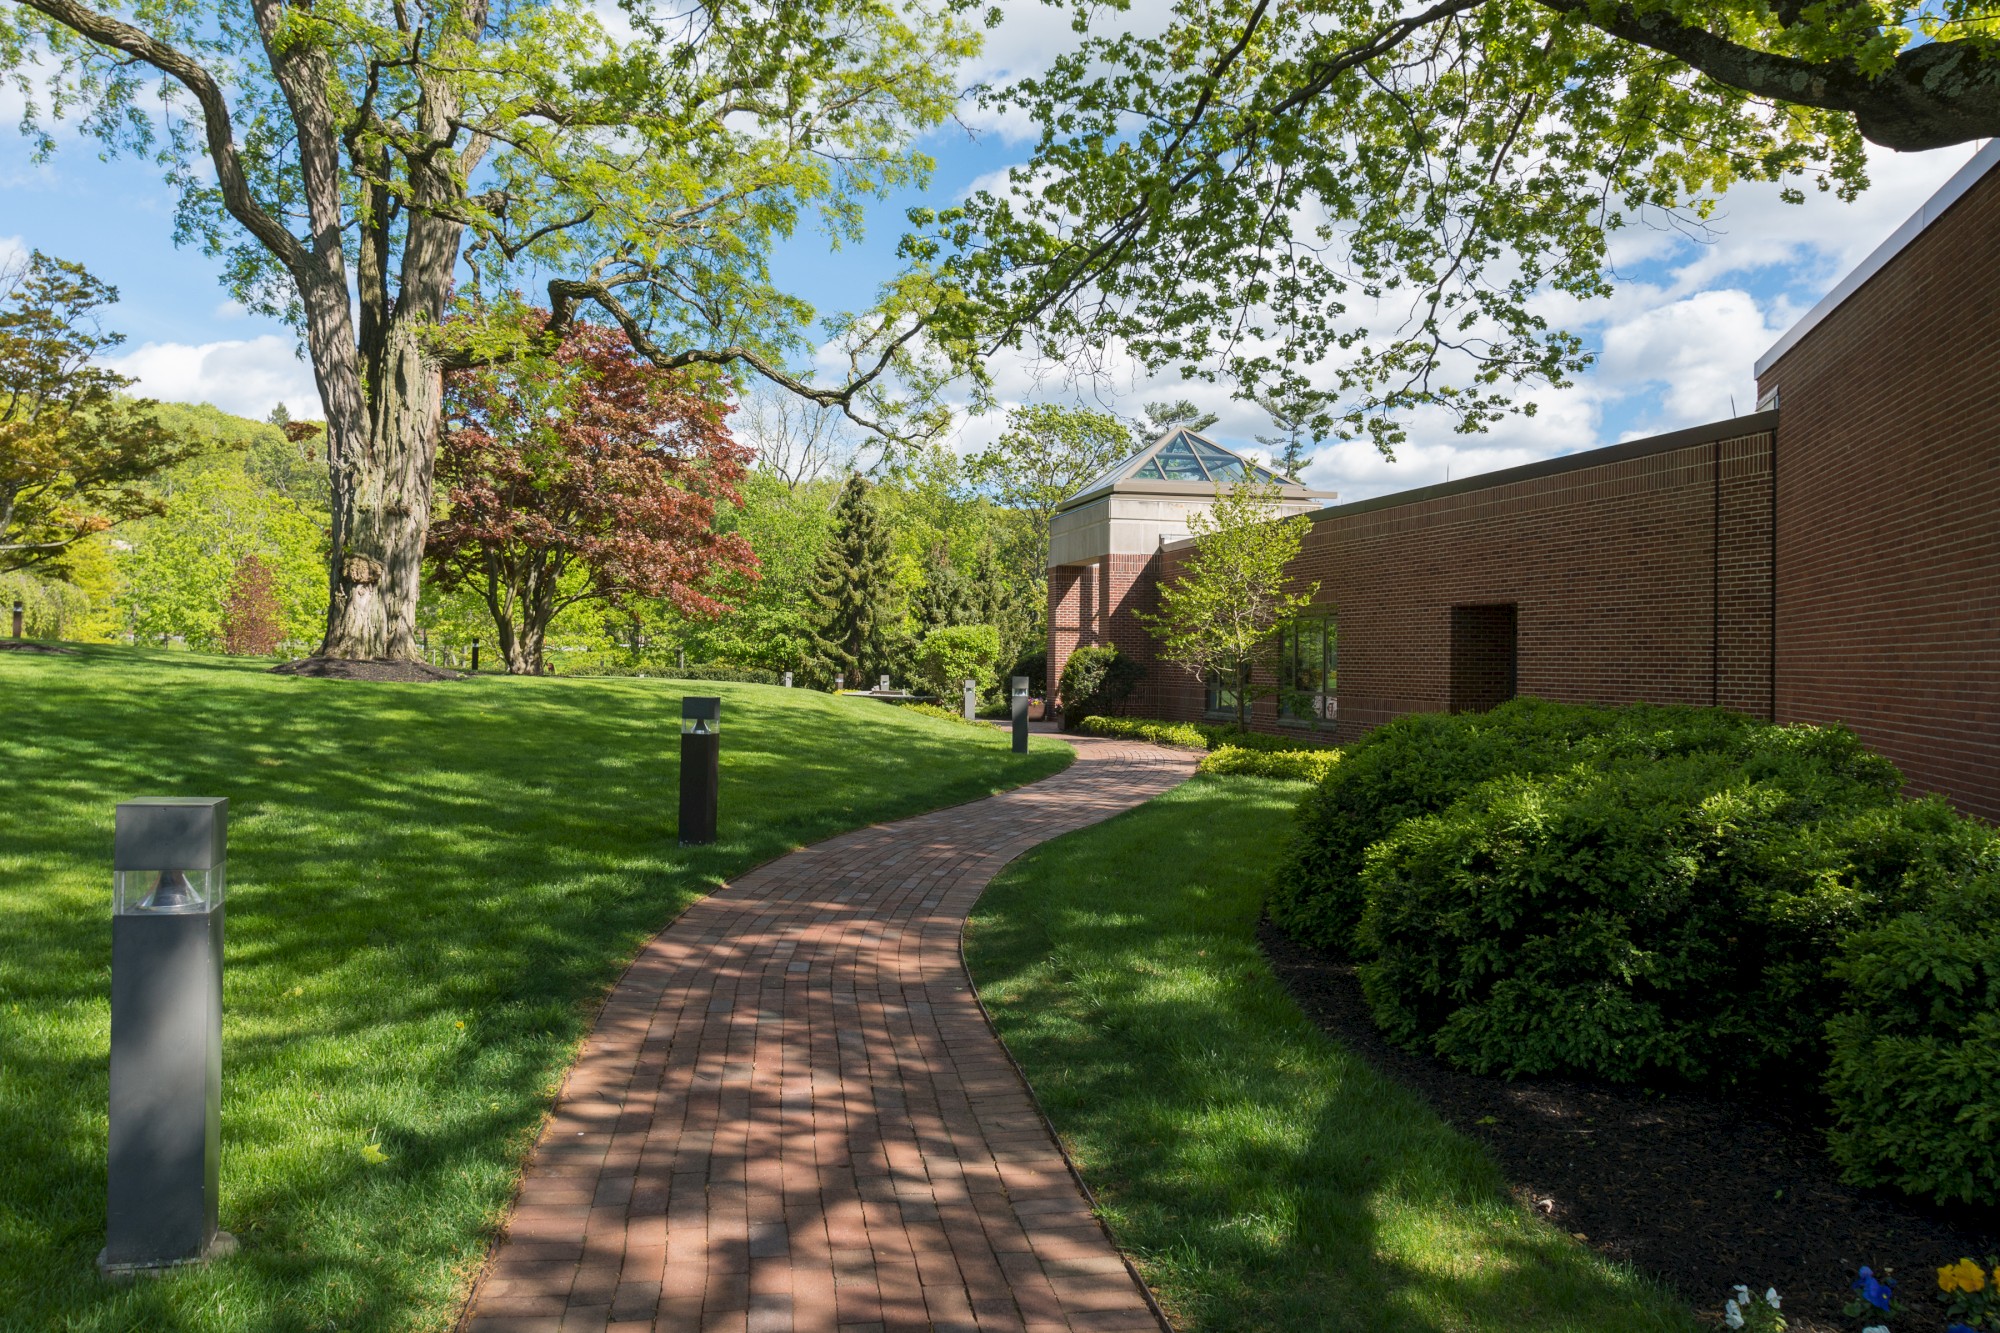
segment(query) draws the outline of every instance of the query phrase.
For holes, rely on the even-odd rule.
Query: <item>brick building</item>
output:
[[[1318,583],[1313,612],[1283,637],[1293,717],[1268,698],[1254,706],[1255,726],[1350,738],[1408,711],[1486,707],[1517,694],[1571,701],[1718,704],[1782,721],[1843,721],[1903,768],[1915,790],[1942,791],[1969,812],[2000,819],[2000,169],[2000,142],[1992,143],[1759,361],[1759,410],[1754,415],[1312,513],[1313,526],[1294,568],[1299,587]],[[1186,556],[1185,515],[1200,500],[1148,492],[1132,477],[1145,453],[1078,494],[1057,517],[1049,561],[1051,680],[1078,643],[1114,642],[1150,666],[1131,712],[1184,719],[1225,711],[1230,700],[1174,665],[1158,662],[1137,613],[1154,609],[1154,590]],[[1301,512],[1321,497],[1292,487],[1286,506]]]

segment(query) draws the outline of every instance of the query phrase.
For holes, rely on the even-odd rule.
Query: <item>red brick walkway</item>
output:
[[[692,907],[650,943],[612,994],[531,1158],[515,1211],[466,1312],[469,1333],[641,1330],[1105,1330],[1158,1328],[1144,1295],[1101,1229],[972,994],[959,955],[960,928],[984,886],[1006,863],[1038,843],[1133,807],[1186,778],[1193,759],[1147,746],[1079,738],[1079,760],[1062,775],[983,801],[841,836],[765,865]]]

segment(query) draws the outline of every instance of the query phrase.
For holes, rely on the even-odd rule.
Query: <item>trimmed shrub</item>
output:
[[[1227,746],[1240,749],[1276,752],[1336,752],[1333,747],[1302,747],[1296,738],[1252,732],[1240,732],[1230,726],[1136,718],[1118,718],[1095,715],[1081,722],[1076,729],[1085,733],[1120,739],[1129,739],[1186,749],[1211,750]]]
[[[1943,857],[1934,858],[1909,875],[1928,890],[1912,908],[1863,926],[1844,939],[1830,970],[1844,986],[1842,1011],[1828,1025],[1830,1057],[1826,1089],[1834,1109],[1828,1147],[1850,1181],[1867,1185],[1888,1185],[1947,1203],[2000,1204],[2000,847],[1989,830],[1977,829],[1976,866],[1959,872]]]
[[[1276,750],[1250,749],[1228,744],[1209,751],[1199,763],[1197,771],[1204,774],[1248,776],[1311,782],[1320,782],[1340,759],[1341,751],[1331,748]]]
[[[961,713],[935,704],[916,702],[905,702],[897,705],[907,711],[971,727],[992,734],[995,730],[980,722],[964,718]]]
[[[1793,779],[1805,782],[1808,770],[1894,791],[1901,781],[1892,764],[1865,751],[1851,734],[1839,728],[1777,728],[1725,710],[1644,705],[1605,709],[1520,698],[1484,714],[1422,714],[1397,719],[1344,749],[1344,760],[1300,806],[1293,844],[1272,888],[1267,911],[1284,931],[1315,947],[1342,952],[1350,949],[1362,909],[1361,869],[1365,852],[1408,819],[1441,812],[1482,782],[1508,774],[1548,774],[1579,765],[1594,769],[1706,753],[1734,757],[1751,781],[1803,760]]]
[[[1143,677],[1143,668],[1112,645],[1092,645],[1078,648],[1068,657],[1061,675],[1059,695],[1064,729],[1074,731],[1087,718],[1116,709],[1129,697]]]
[[[1855,881],[1845,854],[1845,818],[1892,802],[1894,792],[1842,774],[1811,747],[1797,747],[1754,781],[1736,756],[1705,754],[1492,780],[1439,814],[1410,820],[1368,852],[1362,878],[1366,904],[1357,934],[1364,994],[1384,1032],[1402,1043],[1426,1046],[1459,1067],[1488,1074],[1580,1073],[1618,1080],[1733,1078],[1800,1061],[1816,1066],[1821,1032],[1838,996],[1823,963],[1834,944],[1882,894]]]

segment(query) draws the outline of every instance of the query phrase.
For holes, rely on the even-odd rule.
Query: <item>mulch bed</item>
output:
[[[1736,1283],[1779,1289],[1793,1333],[1846,1333],[1866,1323],[1842,1315],[1855,1271],[1863,1263],[1900,1279],[1899,1302],[1910,1310],[1892,1322],[1895,1329],[1943,1329],[1943,1308],[1935,1303],[1935,1268],[1959,1258],[2000,1252],[2000,1219],[1990,1214],[1940,1209],[1888,1193],[1844,1185],[1826,1156],[1815,1107],[1806,1101],[1777,1105],[1682,1089],[1659,1093],[1624,1086],[1549,1078],[1502,1079],[1469,1074],[1390,1044],[1374,1026],[1352,965],[1304,948],[1265,921],[1258,932],[1263,951],[1298,1003],[1330,1036],[1427,1100],[1446,1121],[1489,1148],[1523,1201],[1602,1253],[1672,1284],[1703,1314],[1719,1321],[1722,1300]]]
[[[362,681],[423,682],[459,680],[464,678],[462,673],[419,662],[385,659],[342,659],[309,657],[282,663],[269,669],[275,674]]]
[[[25,640],[0,640],[0,651],[10,651],[49,654],[75,655],[75,649]]]

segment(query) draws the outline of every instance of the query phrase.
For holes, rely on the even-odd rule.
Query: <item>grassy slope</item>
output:
[[[864,701],[754,686],[656,681],[482,679],[445,685],[372,685],[279,678],[221,659],[91,648],[76,658],[0,653],[0,1248],[0,1328],[278,1330],[443,1327],[510,1192],[518,1161],[603,989],[646,937],[730,873],[848,827],[972,798],[1059,770],[1071,751],[1049,739],[1015,759],[1003,739]],[[112,1292],[91,1266],[103,1239],[112,805],[140,793],[231,797],[222,1223],[244,1240],[244,1254],[205,1273]],[[678,698],[687,691],[722,695],[725,751],[719,844],[685,851],[675,841]]]
[[[1531,1217],[1510,1201],[1496,1168],[1478,1147],[1443,1124],[1420,1101],[1326,1039],[1285,995],[1254,944],[1261,897],[1302,785],[1263,780],[1199,778],[1133,812],[1041,847],[1003,873],[982,899],[968,931],[968,961],[994,1019],[1103,1204],[1111,1226],[1185,1330],[1618,1330],[1691,1330],[1692,1318],[1675,1300]]]

